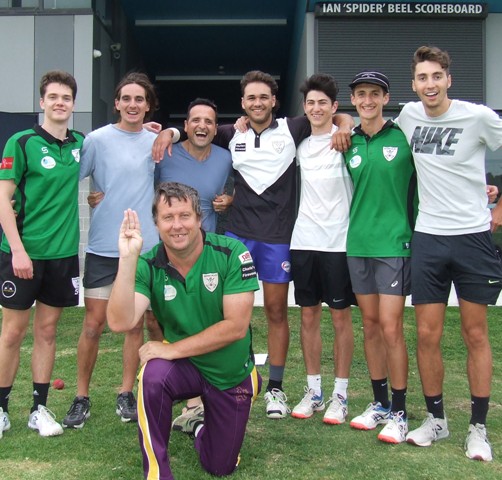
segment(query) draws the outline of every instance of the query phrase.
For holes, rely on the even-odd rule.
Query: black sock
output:
[[[266,391],[270,391],[273,389],[278,389],[282,391],[283,389],[282,385],[282,381],[272,380],[270,379],[267,386]]]
[[[388,382],[386,377],[382,379],[376,380],[371,379],[372,388],[375,402],[380,402],[383,408],[389,408],[390,404],[388,393]]]
[[[10,393],[12,389],[12,384],[11,386],[5,387],[0,387],[0,408],[2,408],[5,413],[8,413],[8,405]]]
[[[36,410],[37,410],[39,405],[46,406],[50,384],[51,383],[37,383],[33,382],[33,406],[31,410],[31,413]]]
[[[489,397],[477,397],[471,394],[471,415],[470,424],[474,425],[479,424],[486,425],[486,419],[488,411],[489,405]]]
[[[406,407],[406,398],[407,390],[406,388],[402,389],[397,389],[391,388],[392,404],[391,411],[396,413],[403,410],[405,418],[407,416]]]
[[[444,419],[444,410],[443,397],[442,393],[436,396],[424,396],[426,404],[427,411],[432,414],[434,418]]]

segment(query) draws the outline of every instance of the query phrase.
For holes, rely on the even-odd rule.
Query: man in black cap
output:
[[[365,352],[372,385],[374,399],[363,413],[351,420],[350,427],[361,430],[372,430],[381,424],[386,424],[378,436],[379,440],[389,443],[400,443],[405,441],[408,425],[405,402],[407,389],[408,359],[403,330],[403,315],[406,295],[410,294],[410,245],[414,224],[416,201],[416,175],[408,142],[401,130],[390,120],[386,121],[383,116],[383,108],[389,101],[389,81],[385,74],[375,71],[364,71],[357,74],[349,86],[352,90],[351,101],[356,108],[361,122],[354,130],[351,147],[345,154],[345,161],[354,185],[347,241],[347,257],[353,290],[362,314]],[[391,382],[392,401],[388,396],[387,375]]]

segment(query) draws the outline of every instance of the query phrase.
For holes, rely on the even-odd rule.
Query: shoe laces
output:
[[[481,424],[480,424],[471,425],[469,437],[483,442],[489,443],[487,436],[486,429],[485,425]]]
[[[272,394],[273,400],[280,401],[278,402],[286,403],[287,401],[287,397],[285,393],[281,390],[276,388],[274,388],[269,392]]]
[[[306,386],[305,385],[304,390],[305,394],[300,403],[303,406],[309,406],[312,402],[315,396],[316,396],[314,390],[310,389]],[[319,399],[321,398],[320,396]]]
[[[331,405],[336,405],[336,408],[342,408],[346,406],[347,404],[347,400],[338,394],[334,394],[328,401],[328,403],[330,402],[333,404]]]
[[[51,423],[55,422],[55,418],[56,418],[55,414],[51,411],[45,406],[40,405],[39,404],[37,414],[38,412],[37,418],[40,420]]]
[[[406,421],[406,419],[405,414],[403,410],[401,410],[397,412],[392,412],[390,417],[390,421],[392,421],[398,424]]]
[[[135,400],[134,396],[132,392],[124,392],[120,394],[119,393],[119,397],[123,399],[128,409],[133,409],[135,405]]]
[[[424,420],[421,427],[430,429],[431,430],[433,434],[433,438],[436,439],[437,437],[436,420],[434,416],[430,413],[429,412],[427,416]]]
[[[67,411],[67,415],[79,415],[83,413],[90,405],[90,401],[85,399],[86,398],[76,398],[72,404],[68,412]]]

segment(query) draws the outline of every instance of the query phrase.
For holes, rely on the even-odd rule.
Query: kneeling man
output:
[[[202,396],[205,412],[191,418],[182,430],[195,437],[195,445],[203,468],[213,475],[223,476],[232,473],[237,465],[252,402],[261,388],[261,379],[256,370],[252,351],[250,325],[255,291],[258,285],[251,256],[243,244],[232,238],[204,232],[201,228],[200,200],[196,190],[180,183],[162,183],[157,186],[152,209],[154,219],[162,241],[149,252],[140,257],[142,242],[140,226],[136,211],[125,211],[119,238],[119,268],[108,306],[108,323],[113,331],[124,331],[133,328],[150,305],[161,326],[166,342],[147,342],[139,351],[143,367],[139,375],[138,414],[140,445],[142,449],[145,479],[172,479],[167,447],[171,428],[172,406],[175,401]]]

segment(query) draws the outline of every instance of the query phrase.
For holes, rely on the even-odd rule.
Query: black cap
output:
[[[353,78],[352,82],[349,86],[352,90],[357,85],[363,83],[378,85],[381,86],[388,94],[390,83],[386,75],[382,73],[375,71],[362,71]]]

